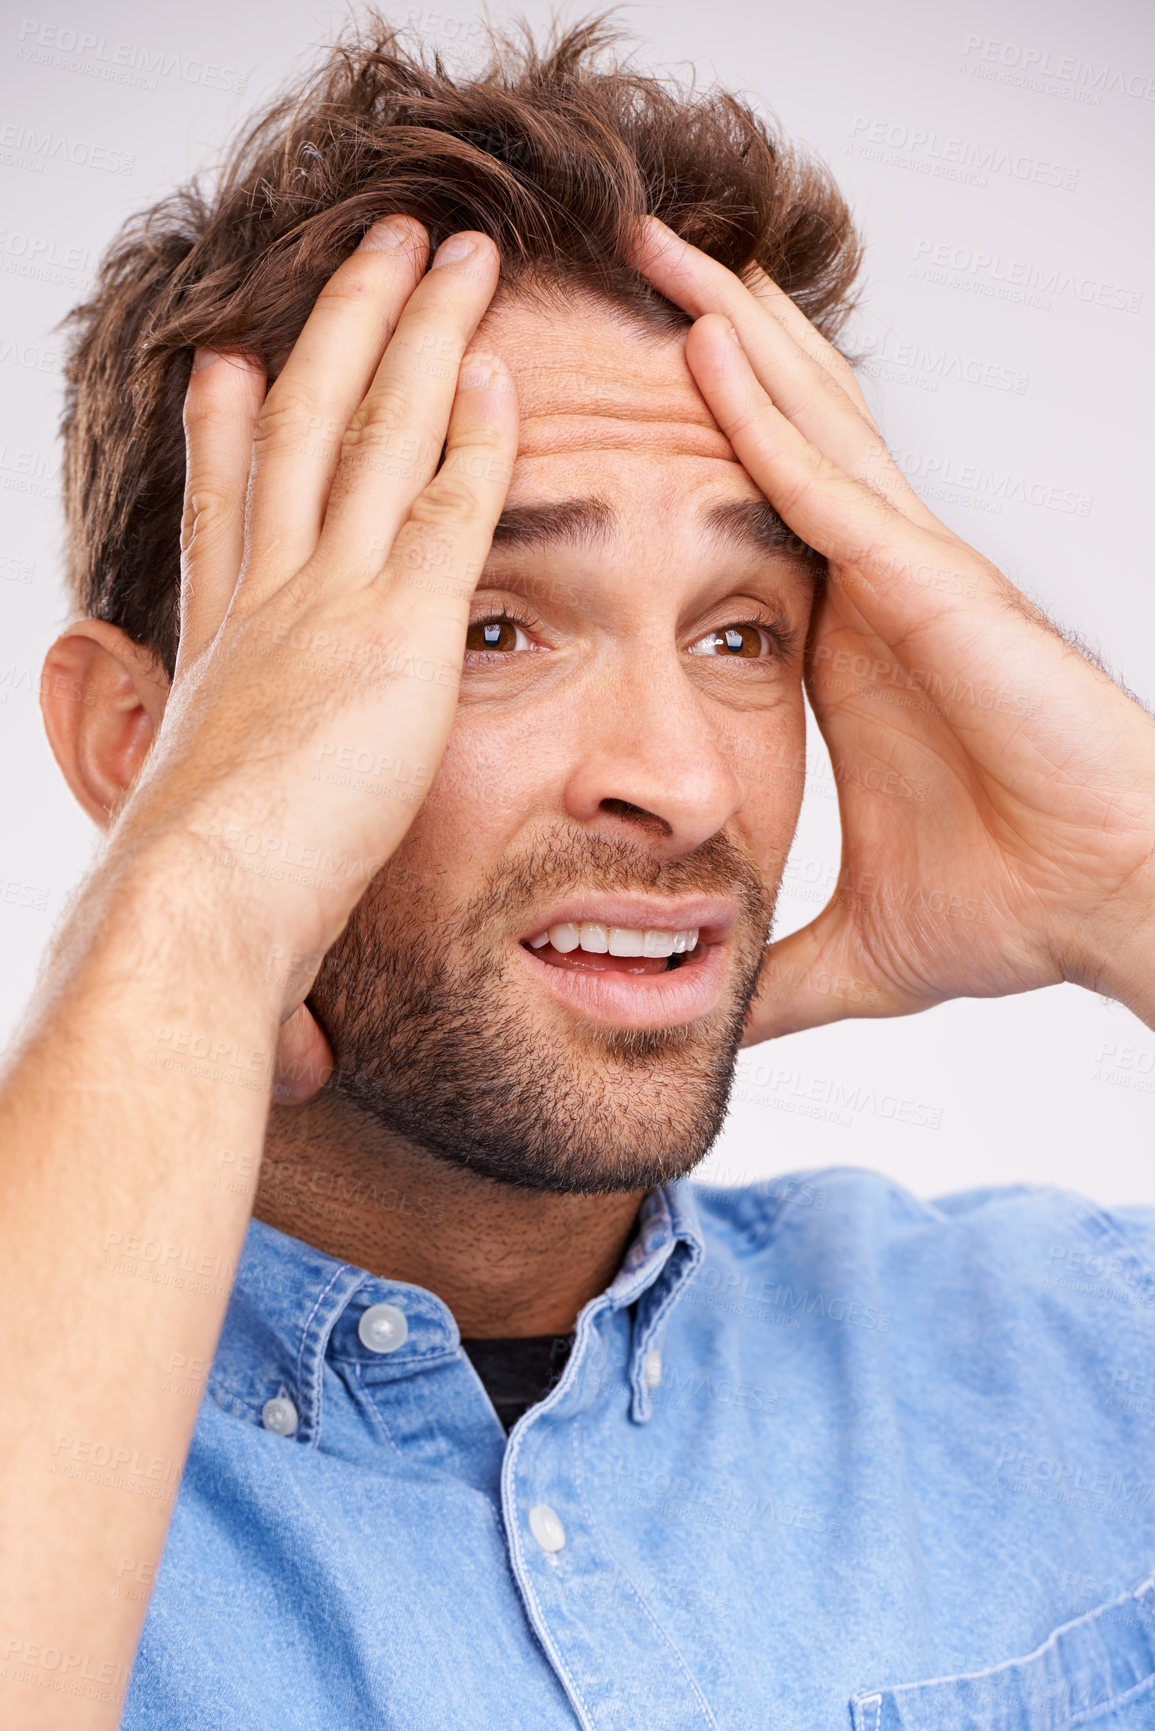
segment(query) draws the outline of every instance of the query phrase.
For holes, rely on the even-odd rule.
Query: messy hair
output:
[[[825,166],[803,154],[739,96],[640,73],[619,50],[623,34],[599,15],[536,44],[528,27],[488,31],[488,60],[465,76],[370,9],[325,50],[319,63],[241,131],[206,190],[200,175],[125,222],[102,255],[91,297],[66,315],[63,487],[69,589],[78,611],[116,624],[173,672],[178,635],[179,537],[184,482],[183,403],[194,346],[245,353],[276,376],[325,281],[373,222],[393,212],[415,216],[427,227],[433,249],[454,230],[475,229],[492,236],[502,255],[499,294],[588,293],[635,323],[676,331],[691,322],[628,263],[638,218],[650,212],[736,273],[758,264],[832,340],[850,309],[861,248],[845,203]]]

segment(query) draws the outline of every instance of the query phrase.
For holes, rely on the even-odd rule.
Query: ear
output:
[[[95,619],[83,619],[70,626],[48,651],[41,679],[40,704],[47,735],[57,762],[76,799],[97,824],[106,829],[134,782],[163,717],[171,682],[151,651],[133,642],[119,627]]]

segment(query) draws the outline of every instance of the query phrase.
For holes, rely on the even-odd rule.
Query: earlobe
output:
[[[40,703],[47,735],[57,762],[77,801],[99,826],[106,828],[135,780],[163,716],[170,684],[161,664],[150,651],[133,642],[118,626],[85,618],[70,626],[47,652],[41,680]]]

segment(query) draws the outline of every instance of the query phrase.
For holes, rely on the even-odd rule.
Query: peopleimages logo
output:
[[[956,495],[953,502],[970,503],[995,513],[1001,510],[1004,503],[1020,503],[1083,517],[1090,516],[1094,496],[1046,480],[989,468],[981,464],[960,462],[952,455],[942,455],[896,450],[891,455],[900,472],[925,496],[943,498],[945,488]]]
[[[1031,305],[1048,311],[1056,298],[1063,298],[1106,309],[1139,313],[1144,298],[1140,289],[1116,284],[1059,266],[1041,265],[1005,257],[1000,253],[924,238],[916,240],[910,275],[929,282]]]
[[[17,58],[26,63],[43,65],[155,92],[162,77],[211,89],[238,94],[245,90],[248,74],[195,55],[185,55],[152,45],[122,40],[65,25],[24,18],[19,28]]]
[[[42,132],[31,126],[13,122],[0,125],[0,164],[42,173],[48,162],[58,161],[111,173],[131,175],[135,169],[136,157],[116,148],[50,130]]]
[[[1030,377],[1029,373],[990,360],[912,341],[901,342],[892,332],[886,332],[878,347],[867,356],[863,370],[880,381],[911,385],[922,390],[937,391],[940,381],[954,381],[1019,395],[1026,393]]]
[[[1046,92],[1051,85],[1056,93],[1097,106],[1105,92],[1145,101],[1155,100],[1155,76],[1104,63],[1099,64],[1074,56],[1059,56],[1042,47],[1030,46],[969,33],[965,39],[963,70],[971,74]]]
[[[871,161],[986,187],[990,176],[1003,176],[1044,186],[1073,190],[1078,186],[1079,170],[1026,153],[939,133],[936,129],[859,117],[853,122],[847,154]]]

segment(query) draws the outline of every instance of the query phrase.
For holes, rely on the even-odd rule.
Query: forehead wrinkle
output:
[[[640,423],[682,423],[717,430],[717,423],[681,356],[674,376],[656,377],[653,372],[626,370],[595,372],[569,361],[557,366],[537,360],[529,366],[510,366],[526,420],[546,420],[578,415]],[[667,362],[674,357],[663,355]]]
[[[634,415],[610,416],[604,413],[587,415],[523,416],[519,436],[518,456],[529,458],[567,452],[609,450],[655,451],[663,455],[714,458],[733,463],[739,461],[729,441],[716,425],[684,420],[648,419]]]
[[[588,365],[566,360],[556,365],[538,360],[527,366],[510,365],[520,400],[527,403],[531,419],[576,411],[601,416],[643,421],[684,420],[706,425],[717,424],[683,360],[674,376],[656,377],[653,372],[623,370],[593,372]]]
[[[684,336],[625,328],[619,319],[576,298],[570,317],[552,316],[515,301],[489,311],[481,324],[503,357],[513,379],[520,420],[519,453],[528,456],[585,449],[635,449],[737,460],[729,441],[720,429],[685,360]]]

